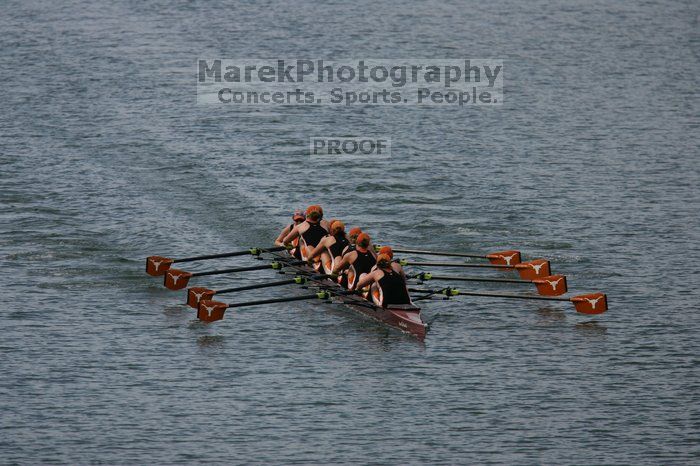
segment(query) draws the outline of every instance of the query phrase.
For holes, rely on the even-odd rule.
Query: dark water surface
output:
[[[6,1],[0,15],[0,284],[0,464],[329,463],[690,464],[700,462],[698,268],[700,215],[698,120],[698,2],[349,2],[56,2]],[[217,325],[200,325],[180,293],[169,292],[143,273],[143,258],[154,253],[179,256],[267,245],[294,208],[320,202],[330,215],[364,227],[383,243],[478,252],[511,247],[554,260],[555,271],[567,273],[572,291],[607,291],[611,310],[596,319],[576,314],[570,306],[474,298],[424,303],[426,319],[439,315],[424,345],[332,307],[302,302],[232,312]],[[499,108],[280,107],[239,108],[195,105],[194,63],[199,57],[279,57],[317,58],[504,58],[506,104]],[[320,135],[391,136],[394,156],[386,161],[317,166],[308,158],[308,137]],[[264,270],[244,277],[197,282],[214,286],[254,283],[272,277]],[[191,270],[251,262],[247,258],[192,265]],[[270,288],[245,297],[281,296],[295,291]],[[475,283],[462,288],[509,289]]]

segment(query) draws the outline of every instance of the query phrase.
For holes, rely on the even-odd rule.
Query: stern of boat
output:
[[[412,304],[407,304],[403,305],[391,305],[386,308],[386,311],[391,315],[396,327],[405,332],[414,335],[421,340],[425,338],[427,331],[427,326],[422,320],[420,312],[420,308]]]

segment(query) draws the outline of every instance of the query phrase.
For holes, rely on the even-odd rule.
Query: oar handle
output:
[[[240,256],[247,255],[257,255],[262,252],[280,251],[286,249],[283,247],[278,247],[266,248],[262,249],[256,248],[252,248],[241,251],[207,255],[196,256],[183,258],[174,259],[172,263],[177,263],[223,258]]]

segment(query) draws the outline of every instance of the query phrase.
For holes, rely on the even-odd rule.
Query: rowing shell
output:
[[[413,335],[421,341],[425,339],[428,326],[423,321],[420,313],[421,309],[413,304],[399,305],[391,305],[385,308],[374,304],[357,295],[334,294],[334,296],[350,309],[371,319],[408,334]],[[312,277],[319,273],[311,267],[303,265],[290,265],[296,259],[287,255],[272,253],[279,262],[284,262],[286,266],[308,277],[310,282],[333,293],[334,290],[340,292],[347,291],[336,282],[328,279],[316,279]]]

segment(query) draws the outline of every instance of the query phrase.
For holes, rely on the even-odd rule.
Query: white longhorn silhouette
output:
[[[512,258],[518,253],[515,253],[509,256],[501,255],[499,256],[504,260],[505,260],[507,265],[511,265],[511,262]]]
[[[198,293],[192,292],[194,296],[195,296],[197,301],[200,301],[205,292]]]
[[[157,261],[151,260],[151,262],[154,266],[155,267],[155,271],[158,271],[159,268],[161,263],[163,263],[163,261]]]
[[[203,305],[203,307],[207,312],[207,316],[210,317],[211,317],[211,313],[216,309],[216,306],[212,306],[210,307]]]
[[[554,281],[548,280],[544,280],[548,283],[549,283],[553,290],[555,291],[559,282],[563,279],[561,278],[556,279],[558,280],[552,280]]]
[[[602,296],[599,297],[594,299],[584,298],[587,301],[592,305],[592,309],[596,309],[597,302],[602,299]]]
[[[538,275],[540,274],[540,270],[545,264],[546,266],[546,262],[542,262],[544,263],[536,264],[528,264],[528,266],[532,267]]]
[[[179,280],[180,276],[179,275],[175,275],[171,273],[169,273],[169,275],[171,278],[173,282],[173,285],[176,285],[178,280]]]

